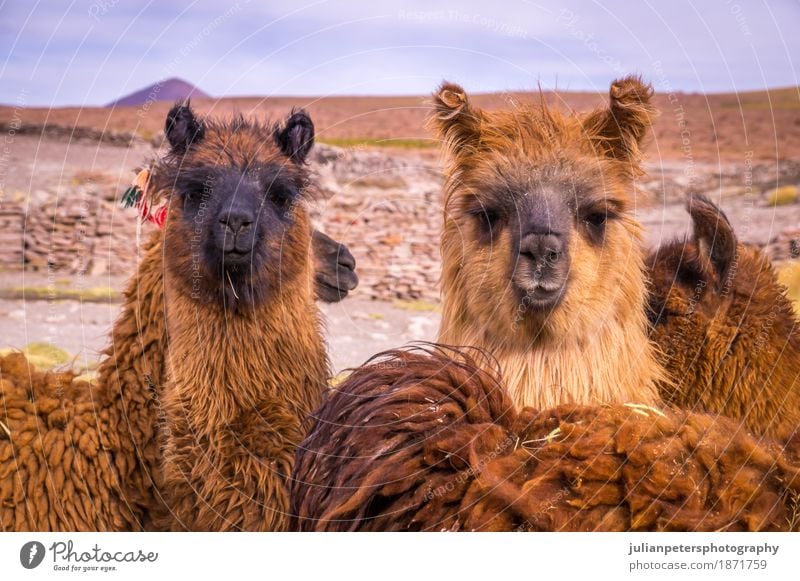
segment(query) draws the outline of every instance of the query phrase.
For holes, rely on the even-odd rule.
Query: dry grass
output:
[[[63,370],[69,369],[76,374],[76,378],[92,383],[96,383],[97,375],[95,370],[100,362],[93,360],[82,362],[78,358],[62,348],[47,342],[32,342],[21,349],[9,348],[0,349],[0,356],[4,356],[10,353],[20,351],[25,355],[28,362],[35,368],[41,371],[47,371],[56,369]]]
[[[71,180],[73,185],[97,184],[104,185],[111,185],[116,184],[117,180],[116,176],[104,172],[91,170],[79,170],[72,174]]]
[[[44,342],[33,342],[24,347],[21,351],[26,357],[29,363],[39,370],[47,370],[66,365],[71,361],[72,357],[68,352],[54,345]],[[17,350],[7,348],[0,350],[0,355],[4,356]]]
[[[766,198],[769,205],[776,206],[780,206],[793,204],[798,201],[798,186],[787,185],[785,186],[778,187],[766,193]]]
[[[437,147],[438,143],[432,139],[414,139],[394,138],[372,139],[355,137],[351,138],[323,138],[318,141],[324,144],[345,148],[378,148],[417,149],[424,149]]]
[[[120,292],[109,287],[95,287],[79,289],[64,288],[60,286],[44,287],[27,286],[25,287],[18,287],[0,288],[0,298],[10,300],[42,300],[51,301],[70,300],[86,302],[107,303],[121,301]]]
[[[778,268],[778,278],[779,282],[787,287],[787,295],[793,303],[796,312],[800,317],[800,261],[791,261]]]
[[[415,312],[441,312],[441,306],[438,304],[423,300],[395,300],[393,304],[396,307],[405,310]]]
[[[385,190],[388,189],[403,189],[407,187],[407,182],[400,176],[392,174],[380,173],[382,174],[370,174],[358,177],[356,180],[351,181],[348,185],[362,188],[379,189]]]
[[[662,112],[654,127],[654,146],[649,150],[660,157],[682,159],[685,153],[682,132],[684,125],[692,128],[690,142],[693,160],[717,162],[721,156],[742,163],[741,144],[747,142],[755,160],[800,158],[800,100],[797,87],[766,91],[732,94],[656,94],[654,105]],[[253,97],[198,100],[192,101],[200,112],[224,116],[238,112],[262,118],[274,119],[284,115],[294,106],[306,107],[314,119],[319,142],[349,148],[367,147],[424,150],[434,150],[439,146],[425,127],[429,106],[427,96],[384,96],[380,97]],[[154,103],[143,115],[137,107],[100,108],[22,109],[22,123],[38,125],[45,122],[68,127],[77,126],[121,132],[134,132],[148,140],[161,131],[170,102]],[[544,99],[565,110],[587,110],[599,104],[607,96],[604,88],[600,93],[544,92]],[[498,93],[473,96],[476,105],[486,109],[506,108],[513,102],[531,102],[539,99],[534,87],[528,92]],[[19,111],[7,106],[0,108],[0,123],[8,123]]]

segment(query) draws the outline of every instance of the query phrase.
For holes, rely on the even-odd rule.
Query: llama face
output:
[[[304,161],[313,141],[313,123],[304,112],[293,113],[282,126],[268,127],[240,118],[224,123],[198,119],[188,106],[180,105],[172,109],[167,117],[166,134],[172,149],[158,172],[159,186],[172,192],[165,236],[165,264],[184,292],[202,302],[221,301],[229,308],[255,305],[273,294],[301,285],[307,293],[310,229],[303,198],[308,176]]]
[[[680,370],[675,375],[690,385],[705,385],[697,378],[708,372],[710,362],[718,377],[735,382],[738,373],[726,373],[774,345],[776,358],[784,351],[793,352],[787,347],[794,339],[794,318],[792,308],[777,280],[769,259],[759,250],[738,243],[732,226],[723,212],[706,198],[699,196],[691,199],[688,205],[694,232],[687,240],[665,245],[652,252],[647,261],[651,279],[648,309],[652,337],[658,344],[670,370]]]
[[[737,240],[732,227],[724,213],[706,198],[696,197],[689,202],[688,210],[692,218],[693,235],[684,242],[677,242],[660,247],[651,254],[647,261],[652,281],[649,303],[648,315],[656,333],[662,327],[673,324],[676,317],[688,323],[698,331],[704,333],[710,320],[718,315],[724,317],[736,286],[737,252]],[[749,252],[742,258],[749,258]],[[754,273],[763,269],[756,268]]]
[[[568,333],[570,329],[584,333],[608,320],[623,304],[637,301],[642,279],[640,227],[628,214],[633,204],[632,179],[638,172],[639,144],[649,126],[651,90],[636,79],[630,78],[612,84],[611,106],[585,115],[564,116],[544,105],[492,112],[472,108],[462,88],[445,84],[435,97],[436,112],[433,122],[443,140],[447,157],[443,245],[445,294],[453,289],[469,312],[464,314],[492,335],[521,339],[528,345],[534,336]]]

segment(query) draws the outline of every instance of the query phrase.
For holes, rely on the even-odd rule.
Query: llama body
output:
[[[294,525],[305,531],[800,531],[800,433],[791,440],[755,439],[729,418],[683,411],[664,411],[637,404],[609,404],[602,406],[564,405],[547,410],[515,409],[498,374],[483,371],[492,365],[482,353],[437,347],[387,352],[358,369],[333,391],[316,415],[318,419],[299,449],[292,484]]]
[[[145,245],[143,259],[124,293],[125,301],[100,368],[98,386],[75,380],[71,373],[40,373],[30,370],[22,355],[11,355],[0,361],[4,415],[0,419],[0,527],[4,530],[119,531],[172,528],[275,530],[285,528],[286,480],[291,469],[294,447],[302,437],[302,421],[319,399],[328,371],[313,294],[315,274],[311,266],[311,231],[301,197],[305,185],[303,161],[314,132],[309,118],[299,113],[288,121],[283,131],[235,121],[228,125],[200,124],[186,108],[173,109],[167,127],[173,151],[153,171],[154,186],[170,191],[178,185],[175,167],[187,170],[188,155],[209,156],[193,167],[217,167],[211,160],[249,152],[261,171],[271,162],[277,167],[268,184],[286,187],[279,193],[266,186],[262,194],[280,205],[281,241],[252,236],[253,248],[234,248],[225,285],[216,285],[212,271],[192,278],[190,240],[184,228],[198,225],[186,219],[187,192],[175,192],[165,232],[155,232]],[[352,257],[337,242],[320,237],[313,246],[327,250],[317,265],[328,269],[325,282],[338,301],[355,285]],[[218,422],[198,430],[197,417]],[[255,278],[236,265],[254,265]],[[186,378],[189,373],[206,381],[202,386]],[[210,150],[198,151],[199,141],[211,142]],[[196,281],[204,300],[192,298]],[[216,192],[229,193],[234,190],[222,183]],[[199,253],[203,268],[214,262]],[[215,142],[221,131],[231,139]],[[200,138],[207,128],[209,140]]]
[[[151,290],[160,286],[162,271],[155,259],[161,249],[149,242],[139,269],[124,291],[124,305],[112,329],[111,342],[98,369],[97,385],[78,380],[70,373],[41,373],[30,369],[21,354],[8,355],[2,363],[2,384],[0,420],[10,432],[0,434],[0,529],[7,531],[130,531],[150,529],[167,508],[161,495],[161,468],[157,421],[158,411],[157,390],[163,383],[163,355],[166,337],[164,317],[150,317],[151,310],[162,303],[162,298]]]
[[[693,198],[688,205],[694,226],[693,235],[685,241],[665,245],[652,253],[648,260],[653,282],[649,308],[653,323],[652,336],[659,346],[660,358],[673,381],[660,387],[665,402],[684,409],[717,413],[742,421],[747,430],[760,435],[786,435],[800,427],[800,324],[768,259],[760,250],[738,243],[732,227],[723,213],[705,198]]]
[[[542,106],[520,107],[512,111],[486,112],[473,107],[459,86],[445,84],[435,96],[434,126],[443,140],[447,160],[445,170],[445,217],[442,238],[443,273],[442,278],[443,314],[438,341],[445,344],[475,346],[485,349],[498,360],[505,384],[516,404],[545,408],[567,402],[587,404],[635,401],[652,404],[659,401],[656,385],[664,375],[647,335],[645,308],[647,294],[641,226],[629,215],[633,205],[632,180],[639,172],[639,146],[649,127],[651,90],[633,77],[612,84],[610,106],[582,116],[565,116]]]
[[[461,88],[446,84],[436,96],[436,123],[451,159],[446,173],[445,224],[442,238],[444,306],[439,341],[482,348],[479,355],[438,346],[423,352],[389,352],[353,372],[324,402],[306,439],[299,447],[292,482],[293,523],[303,530],[537,530],[610,531],[633,530],[799,530],[797,497],[800,492],[800,433],[789,439],[756,439],[728,418],[681,410],[661,411],[658,390],[671,384],[648,338],[646,276],[640,226],[629,216],[631,179],[638,173],[638,146],[648,127],[650,89],[630,77],[612,84],[610,109],[567,119],[545,109],[492,115],[471,108]]]

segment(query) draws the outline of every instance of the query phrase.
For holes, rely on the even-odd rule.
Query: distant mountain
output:
[[[153,84],[142,89],[120,98],[108,104],[107,107],[124,106],[137,106],[142,105],[148,102],[163,101],[175,101],[185,99],[189,97],[199,99],[210,98],[210,96],[187,81],[177,78],[171,78]]]

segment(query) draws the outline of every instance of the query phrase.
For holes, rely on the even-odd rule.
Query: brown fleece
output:
[[[159,453],[156,439],[157,389],[164,381],[162,359],[166,335],[160,293],[153,291],[159,286],[162,275],[158,258],[160,247],[155,238],[145,245],[143,259],[136,274],[125,288],[123,308],[112,329],[111,342],[99,367],[97,386],[75,379],[72,373],[41,373],[33,370],[21,354],[9,355],[2,360],[2,397],[0,407],[0,434],[0,521],[3,531],[127,531],[151,528],[155,512],[165,509],[155,484],[159,478]]]
[[[740,421],[755,434],[786,435],[800,426],[800,323],[768,259],[759,249],[738,243],[732,227],[722,211],[705,198],[695,197],[688,203],[695,230],[687,241],[664,245],[652,253],[648,260],[652,281],[650,311],[653,327],[651,336],[660,347],[659,356],[673,381],[660,387],[665,401],[683,409],[719,413]]]
[[[295,527],[308,531],[478,530],[483,531],[713,531],[800,530],[800,436],[785,442],[754,439],[725,417],[687,412],[664,412],[645,406],[614,404],[602,406],[565,405],[540,413],[528,407],[517,413],[496,375],[483,370],[493,366],[483,355],[440,346],[387,352],[357,370],[326,399],[306,440],[299,446],[291,490]]]

